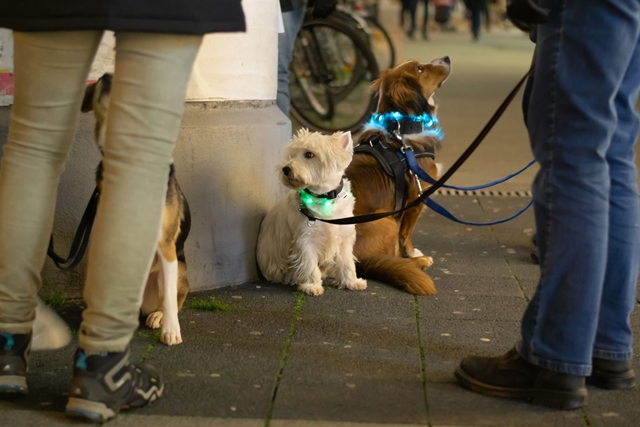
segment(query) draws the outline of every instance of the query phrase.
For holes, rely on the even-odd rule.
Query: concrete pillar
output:
[[[178,180],[190,204],[192,215],[192,230],[185,247],[192,290],[217,287],[254,280],[258,277],[254,253],[260,222],[275,200],[284,194],[274,167],[280,162],[283,148],[291,136],[291,123],[275,105],[277,82],[277,41],[279,0],[243,0],[248,32],[240,34],[214,34],[206,36],[197,60],[189,87],[184,117],[174,156]],[[100,158],[92,133],[94,121],[91,114],[82,115],[70,160],[63,176],[58,197],[54,235],[58,252],[66,254],[77,225],[95,184],[93,175]],[[81,290],[86,269],[85,259],[83,264],[73,273],[61,272],[48,260],[43,273],[45,287],[62,291],[69,296],[77,296]],[[88,79],[96,79],[106,71],[113,71],[114,55],[114,35],[106,33]],[[0,107],[0,146],[5,142],[8,124],[9,107]],[[4,41],[0,32],[0,47]]]
[[[282,149],[291,135],[291,124],[274,103],[277,85],[277,40],[279,9],[279,0],[242,0],[248,29],[245,34],[213,34],[206,37],[196,62],[187,95],[187,105],[175,154],[177,176],[190,205],[192,214],[192,230],[185,246],[191,289],[216,287],[255,280],[258,276],[254,253],[260,222],[279,194],[283,194],[274,167],[281,161]]]

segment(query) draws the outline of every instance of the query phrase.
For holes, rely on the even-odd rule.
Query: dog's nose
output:
[[[446,56],[443,58],[444,62],[451,64],[449,63],[451,62],[449,57],[447,56]]]
[[[285,176],[289,176],[290,172],[291,172],[291,168],[288,166],[286,166],[282,168],[282,172],[283,172]]]

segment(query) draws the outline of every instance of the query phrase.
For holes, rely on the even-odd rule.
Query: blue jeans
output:
[[[592,357],[614,360],[629,360],[632,356],[632,335],[630,315],[634,307],[640,257],[640,208],[633,148],[638,137],[639,119],[635,106],[640,89],[640,0],[595,0],[588,2],[573,0],[543,0],[541,6],[550,9],[549,23],[538,27],[535,74],[529,107],[528,126],[533,153],[541,168],[533,184],[534,203],[540,255],[540,283],[522,319],[521,340],[517,346],[519,353],[531,363],[553,371],[585,376],[590,375]]]
[[[289,66],[292,59],[292,54],[295,40],[303,22],[305,11],[305,6],[282,14],[285,32],[278,34],[278,74],[277,97],[276,102],[281,111],[287,116],[289,116],[290,103],[289,86]]]

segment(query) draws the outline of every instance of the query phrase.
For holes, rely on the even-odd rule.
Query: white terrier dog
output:
[[[367,288],[366,280],[357,278],[353,250],[356,236],[355,225],[333,225],[318,221],[311,223],[299,210],[301,205],[305,206],[318,218],[332,219],[352,216],[355,200],[351,192],[350,182],[344,177],[344,172],[353,157],[353,143],[350,132],[344,133],[340,132],[327,136],[304,129],[299,131],[286,148],[285,161],[279,168],[283,184],[293,190],[270,211],[262,223],[257,246],[257,261],[264,278],[272,282],[297,285],[300,290],[310,295],[321,295],[324,291],[321,280],[325,277],[332,277],[336,286],[353,290],[362,290]]]

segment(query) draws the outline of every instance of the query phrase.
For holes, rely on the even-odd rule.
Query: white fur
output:
[[[178,283],[178,264],[177,260],[169,261],[158,251],[158,257],[161,263],[160,274],[158,275],[159,287],[162,288],[164,320],[162,324],[161,342],[168,345],[174,345],[182,343],[181,333],[178,315],[177,289]]]
[[[326,193],[337,187],[353,155],[353,143],[350,133],[337,133],[331,136],[325,136],[303,130],[297,134],[287,148],[285,161],[280,170],[285,185],[292,189],[286,197],[275,205],[262,223],[257,246],[257,261],[263,275],[269,281],[294,285],[309,295],[323,294],[322,279],[330,276],[338,287],[356,290],[366,289],[366,280],[356,277],[353,249],[356,233],[354,225],[334,225],[317,221],[312,225],[299,210],[299,189],[307,188],[316,194]],[[349,181],[345,177],[342,191],[330,206],[314,205],[309,208],[316,217],[330,219],[352,216],[355,202]],[[281,170],[286,166],[291,168],[290,177],[286,177]],[[309,159],[305,157],[305,152],[312,152],[315,158]]]

